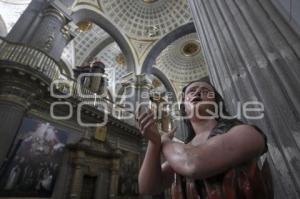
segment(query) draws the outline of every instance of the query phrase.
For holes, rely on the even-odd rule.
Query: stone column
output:
[[[30,3],[21,16],[9,33],[6,38],[10,41],[14,42],[23,43],[28,43],[33,33],[39,24],[40,21],[43,15],[43,10],[49,5],[48,1],[44,0],[35,0],[30,2]]]
[[[248,122],[256,124],[267,134],[269,145],[269,152],[268,159],[273,169],[273,175],[275,187],[275,198],[300,198],[300,149],[300,89],[300,41],[299,37],[289,26],[269,0],[189,0],[190,7],[205,56],[211,80],[224,97],[230,110],[234,112],[238,102],[259,101],[263,103],[266,112],[262,120],[252,120],[248,118]]]
[[[120,158],[114,158],[112,161],[111,176],[110,187],[110,191],[109,198],[112,199],[116,199],[118,196],[118,186],[119,178],[120,162]],[[121,154],[120,150],[118,153]]]
[[[19,100],[14,99],[14,103],[8,100],[4,98],[6,97],[0,97],[0,116],[1,120],[0,127],[0,144],[1,148],[0,153],[0,165],[2,165],[3,161],[6,159],[11,148],[15,137],[16,137],[18,128],[19,128],[22,122],[24,114],[25,114],[28,107],[27,105],[20,103],[21,100],[17,99]]]
[[[124,90],[123,99],[128,108],[129,107],[129,103],[133,107],[131,111],[134,111],[131,113],[135,115],[136,108],[137,109],[141,104],[141,111],[143,111],[149,108],[150,99],[149,93],[151,88],[151,85],[147,79],[145,74],[138,75],[132,74],[128,77],[125,78],[127,79],[123,81],[122,84]],[[131,118],[128,122],[133,125],[135,126],[136,124],[135,118]]]
[[[70,196],[71,199],[79,199],[80,197],[81,190],[82,186],[82,180],[83,176],[82,171],[82,167],[81,165],[77,165],[75,166],[75,170],[74,172],[72,184]]]
[[[7,74],[11,73],[3,73],[0,77],[0,116],[1,120],[0,125],[0,144],[1,148],[0,153],[0,168],[6,160],[11,154],[14,150],[13,145],[15,139],[17,135],[18,130],[22,123],[23,117],[33,101],[42,91],[33,84],[25,81],[25,79],[12,78]]]
[[[52,6],[45,0],[38,0],[30,2],[30,4],[6,38],[10,41],[24,44],[42,50],[55,60],[59,61],[64,48],[67,44],[72,38],[66,25],[68,21],[62,12]]]
[[[76,154],[77,156],[75,161],[74,162],[74,166],[75,166],[73,175],[72,179],[72,183],[71,187],[70,196],[71,199],[79,199],[81,194],[82,185],[83,179],[83,169],[84,165],[83,162],[86,157],[84,152],[82,151],[77,151]]]

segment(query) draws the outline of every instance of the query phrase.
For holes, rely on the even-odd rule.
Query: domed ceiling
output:
[[[196,80],[202,77],[207,76],[207,70],[202,51],[196,33],[191,33],[176,40],[164,49],[158,57],[157,56],[155,67],[162,71],[173,84],[178,93],[184,85],[191,81]]]
[[[177,28],[192,21],[187,0],[75,0],[72,9],[76,10],[81,4],[85,8],[97,9],[113,23],[121,33],[128,37],[128,41],[135,51],[138,65],[134,67],[139,67],[143,65],[143,61],[149,51],[161,38]],[[78,28],[74,23],[70,23],[69,26],[74,38],[65,49],[63,54],[62,59],[70,69],[74,67],[86,64],[94,59],[102,61],[106,66],[110,89],[112,90],[112,85],[118,82],[121,77],[129,73],[128,67],[123,63],[126,52],[122,52],[117,43],[113,41],[110,35],[100,27],[94,24],[85,31],[75,30]],[[202,77],[207,75],[205,64],[201,49],[198,41],[196,33],[192,33],[178,39],[174,38],[174,41],[164,49],[156,59],[155,67],[162,72],[171,83],[178,95],[182,86],[188,82]],[[13,26],[31,0],[0,0],[0,10],[8,30]]]
[[[120,29],[126,33],[129,37],[137,39],[155,39],[159,38],[174,29],[181,25],[191,21],[191,17],[186,0],[99,0],[100,6],[103,11]]]
[[[75,52],[75,60],[76,66],[79,66],[83,64],[94,49],[103,42],[106,38],[110,37],[109,34],[102,29],[98,26],[94,24],[91,30],[87,32],[83,32],[79,33],[76,31],[74,32],[77,32],[76,36],[74,40]]]

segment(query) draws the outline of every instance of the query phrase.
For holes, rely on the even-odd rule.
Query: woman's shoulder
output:
[[[238,132],[242,133],[246,131],[250,131],[255,132],[259,134],[263,137],[265,145],[265,150],[262,152],[264,153],[268,151],[267,141],[267,137],[261,129],[255,125],[249,124],[247,124],[237,119],[223,119],[219,121],[218,122],[216,126],[211,132],[208,138],[211,138],[217,135],[223,134],[234,130],[238,130]]]
[[[218,120],[217,124],[212,130],[208,138],[209,138],[213,137],[217,135],[226,133],[232,128],[239,125],[243,125],[245,124],[241,121],[237,119],[221,119],[219,120]]]

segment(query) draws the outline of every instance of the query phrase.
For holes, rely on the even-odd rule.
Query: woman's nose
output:
[[[195,96],[199,96],[197,95],[201,96],[201,89],[200,88],[196,89],[196,91],[194,93]]]

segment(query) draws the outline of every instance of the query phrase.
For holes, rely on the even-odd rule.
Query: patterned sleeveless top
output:
[[[269,166],[266,160],[261,170],[257,165],[257,160],[253,159],[225,172],[209,178],[199,180],[189,179],[183,177],[176,174],[177,181],[172,186],[172,199],[242,199],[269,199],[273,198],[273,193],[272,178]],[[243,124],[240,120],[221,120],[211,132],[208,138],[209,139],[215,136],[228,132],[232,127]],[[255,126],[252,126],[262,134],[266,142],[266,137],[262,131]],[[267,144],[266,143],[264,153],[268,151]]]

